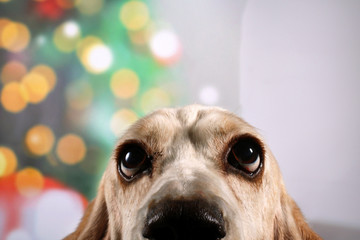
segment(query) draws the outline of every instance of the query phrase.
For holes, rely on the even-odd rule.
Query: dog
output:
[[[278,240],[303,239],[322,239],[309,227],[297,205],[286,191],[279,168],[273,155],[263,139],[252,126],[234,114],[220,108],[191,105],[182,108],[158,110],[134,123],[120,138],[101,181],[96,198],[89,204],[81,221],[76,230],[64,239],[96,240],[100,239],[133,240],[149,239],[154,240],[203,240],[253,240],[274,239]]]

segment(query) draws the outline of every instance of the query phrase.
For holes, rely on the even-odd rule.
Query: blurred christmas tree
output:
[[[177,72],[176,63],[180,55],[180,45],[175,33],[172,29],[157,22],[151,14],[148,1],[134,0],[130,1],[78,0],[37,0],[32,1],[0,0],[0,67],[1,71],[0,144],[0,179],[9,176],[29,167],[39,175],[52,177],[84,194],[87,198],[92,198],[96,190],[96,185],[108,161],[117,138],[127,126],[148,112],[159,107],[178,104],[181,98],[179,91],[180,83],[176,80]]]

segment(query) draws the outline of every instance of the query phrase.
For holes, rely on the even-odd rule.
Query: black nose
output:
[[[223,214],[217,205],[201,199],[191,200],[185,199],[187,200],[163,200],[150,206],[146,219],[143,231],[143,236],[151,240],[218,240],[226,236]]]

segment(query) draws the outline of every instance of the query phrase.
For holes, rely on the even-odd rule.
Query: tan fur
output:
[[[277,163],[270,150],[256,130],[244,121],[233,114],[219,108],[213,108],[194,105],[178,109],[165,109],[157,111],[138,121],[122,136],[116,148],[129,141],[137,141],[142,143],[154,158],[151,174],[144,174],[131,183],[125,181],[117,172],[116,149],[102,178],[97,196],[89,206],[77,229],[65,239],[90,239],[137,240],[144,239],[141,234],[148,208],[150,203],[164,198],[170,193],[173,198],[182,198],[197,196],[214,200],[221,208],[226,224],[226,236],[223,240],[298,239],[316,240],[321,238],[309,228],[296,204],[287,193]],[[226,166],[224,159],[224,153],[229,148],[229,144],[234,138],[243,135],[248,135],[257,139],[263,146],[265,155],[263,169],[256,180],[249,180],[238,174],[231,173]]]

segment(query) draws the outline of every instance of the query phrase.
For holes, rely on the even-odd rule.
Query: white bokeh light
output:
[[[211,86],[206,86],[200,90],[199,97],[201,103],[208,105],[213,105],[218,103],[219,97],[219,93],[217,89],[215,87]]]
[[[87,62],[89,67],[92,72],[96,73],[100,73],[106,71],[111,65],[113,61],[113,57],[112,53],[108,47],[102,44],[96,44],[90,48],[87,57]]]
[[[156,32],[152,37],[150,41],[150,47],[151,51],[155,57],[161,59],[166,60],[174,57],[179,53],[180,49],[180,44],[178,39],[175,33],[169,30],[163,30]]]
[[[64,23],[63,29],[66,36],[71,38],[77,36],[79,33],[79,26],[76,22],[72,21],[67,21],[69,22]]]
[[[34,227],[35,239],[39,240],[58,239],[62,239],[67,235],[75,230],[83,214],[83,206],[81,200],[78,196],[71,192],[63,190],[49,190],[42,195],[36,205],[35,210],[34,223]]]

